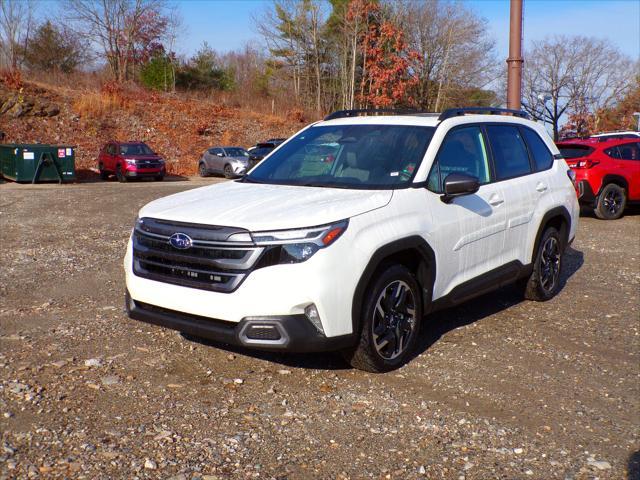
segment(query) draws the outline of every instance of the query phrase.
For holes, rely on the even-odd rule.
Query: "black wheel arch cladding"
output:
[[[373,280],[380,267],[388,263],[398,263],[404,265],[415,275],[417,283],[422,290],[421,298],[423,315],[429,312],[436,272],[435,253],[425,239],[417,235],[394,241],[379,248],[372,256],[361,276],[355,290],[352,306],[352,333],[358,333],[361,327],[361,318],[364,308],[363,304],[367,289]]]

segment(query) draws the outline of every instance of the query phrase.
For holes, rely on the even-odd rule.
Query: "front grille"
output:
[[[136,167],[139,168],[152,168],[156,169],[161,167],[162,166],[161,162],[152,160],[140,160],[136,161]]]
[[[179,223],[173,223],[147,218],[143,218],[133,231],[133,271],[138,276],[157,281],[195,288],[226,293],[235,290],[255,267],[265,248],[248,243],[225,241],[230,235],[248,232],[232,227],[218,227]],[[170,242],[170,237],[175,233],[184,233],[192,239],[192,247],[185,249],[175,248]]]

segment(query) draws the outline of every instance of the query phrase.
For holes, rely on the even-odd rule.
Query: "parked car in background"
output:
[[[146,178],[152,178],[157,181],[163,180],[166,173],[166,168],[165,161],[148,146],[144,142],[132,141],[126,142],[110,141],[100,150],[97,161],[100,177],[105,180],[111,175],[115,175],[118,181],[125,182],[131,179]]]
[[[261,142],[260,142],[253,146],[248,148],[247,150],[251,153],[258,148],[260,148],[260,145],[271,144],[274,148],[287,140],[287,138],[271,138]]]
[[[608,132],[596,134],[592,135],[591,138],[597,138],[602,140],[609,139],[633,139],[640,138],[640,132],[636,131],[617,131],[613,132]]]
[[[239,177],[245,174],[249,167],[249,154],[243,147],[212,147],[205,151],[199,161],[198,169],[200,176],[204,177],[213,173],[218,174],[222,174],[227,178],[234,178]]]
[[[274,150],[280,143],[268,142],[259,143],[249,149],[250,157],[249,166],[249,170],[258,163]]]
[[[574,172],[579,201],[582,206],[593,209],[598,218],[612,220],[621,217],[628,202],[640,201],[640,138],[626,138],[622,139],[593,137],[586,139],[574,139],[556,143],[558,148],[569,166]]]

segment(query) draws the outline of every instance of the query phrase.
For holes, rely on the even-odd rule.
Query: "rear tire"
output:
[[[126,183],[128,180],[126,176],[123,173],[120,165],[117,165],[116,170],[116,179],[121,183]]]
[[[403,365],[411,355],[417,339],[422,313],[421,291],[412,273],[404,265],[392,264],[381,269],[368,288],[364,300],[361,321],[362,326],[358,345],[353,349],[343,352],[344,358],[355,368],[370,372],[379,373],[393,370]]]
[[[235,177],[235,175],[231,166],[232,165],[226,164],[223,171],[224,173],[224,177],[228,179],[231,179]]]
[[[599,219],[608,220],[614,220],[620,218],[622,215],[626,206],[627,198],[625,189],[616,184],[611,183],[604,186],[598,198],[594,213]]]
[[[538,301],[547,301],[554,297],[560,290],[560,277],[562,268],[563,248],[563,243],[559,233],[554,227],[548,227],[544,232],[540,240],[534,263],[533,271],[525,285],[524,297],[529,300]]]
[[[99,175],[102,180],[108,180],[109,176],[109,174],[108,172],[104,170],[104,168],[102,164],[100,164],[99,167]]]
[[[208,176],[208,172],[206,167],[204,163],[200,163],[198,168],[198,172],[200,177],[206,177]]]

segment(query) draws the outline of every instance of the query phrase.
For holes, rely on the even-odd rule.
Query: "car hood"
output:
[[[121,156],[124,158],[139,160],[160,160],[161,158],[160,156],[156,155],[146,155],[142,154],[130,155],[126,154]]]
[[[355,216],[385,206],[392,198],[392,190],[362,190],[241,183],[233,181],[196,189],[172,195],[153,201],[141,209],[139,216],[182,222],[243,228],[253,231],[308,227],[325,224]]]
[[[226,158],[228,158],[235,161],[243,162],[243,163],[248,161],[249,159],[249,157],[241,156],[233,156],[229,157]]]

